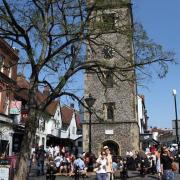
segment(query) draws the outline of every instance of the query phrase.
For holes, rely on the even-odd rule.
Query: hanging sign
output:
[[[21,110],[21,106],[22,102],[20,101],[11,101],[10,106],[10,114],[20,114]]]

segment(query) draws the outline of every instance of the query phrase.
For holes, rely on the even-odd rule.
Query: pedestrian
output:
[[[163,171],[163,180],[173,180],[175,179],[174,175],[175,176],[174,172],[172,171],[172,167],[173,157],[171,156],[169,151],[167,147],[165,146],[163,146],[161,150],[160,160]]]
[[[112,156],[109,148],[107,147],[109,146],[104,146],[103,148],[106,154],[107,160],[106,170],[107,174],[107,180],[110,180],[112,175],[113,170],[112,169]]]
[[[57,154],[61,153],[60,152],[59,144],[58,146],[57,144],[54,148],[54,155],[57,156]]]
[[[53,146],[52,143],[48,149],[48,150],[49,155],[53,155],[51,156],[54,157],[54,153],[55,151]]]
[[[29,167],[29,173],[30,173],[33,162],[34,164],[34,160],[35,156],[34,158],[35,154],[35,148],[33,148],[35,147],[31,148],[31,151],[29,159],[29,165],[28,163]]]
[[[61,163],[63,160],[62,155],[61,157],[59,153],[58,153],[54,160],[58,174],[60,171],[60,167]],[[52,157],[51,158],[52,160]]]
[[[127,160],[125,157],[122,162],[122,170],[120,172],[120,177],[123,179],[125,179],[129,177],[128,174],[128,169]]]
[[[117,158],[113,157],[112,166],[112,173],[111,180],[115,180],[114,179],[115,174],[118,169]]]
[[[75,156],[71,154],[70,162],[69,169],[69,176],[73,176],[75,172],[74,167]]]
[[[60,167],[60,176],[62,174],[67,176],[68,174],[68,161],[66,157],[66,154],[61,154],[62,158],[61,164]]]
[[[108,161],[105,151],[102,151],[100,156],[99,157],[96,162],[96,174],[97,180],[106,180],[107,178],[107,168],[106,170]]]
[[[156,162],[156,169],[159,179],[163,178],[162,177],[162,169],[160,159],[160,148],[159,150],[155,150]]]
[[[150,155],[149,157],[150,165],[150,169],[149,169],[152,174],[155,174],[157,172],[156,169],[157,158],[155,154],[155,150],[153,150]]]
[[[46,151],[45,153],[44,147],[42,144],[39,149],[37,149],[36,153],[37,167],[37,175],[44,175],[44,162],[46,155]]]
[[[83,159],[83,155],[80,154],[76,157],[78,158],[74,160],[74,166],[75,174],[75,178],[76,180],[80,178],[79,177],[80,175],[87,176],[87,170]]]
[[[57,172],[56,166],[54,162],[54,159],[53,158],[49,158],[49,162],[47,164],[46,179],[47,180],[55,180],[56,178],[56,170]]]

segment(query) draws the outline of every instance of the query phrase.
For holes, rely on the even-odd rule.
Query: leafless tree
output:
[[[79,101],[81,101],[76,94],[66,90],[66,86],[77,73],[81,71],[92,71],[95,73],[100,74],[99,79],[103,84],[104,70],[110,71],[121,81],[129,80],[135,82],[137,76],[129,76],[128,72],[136,71],[137,74],[147,74],[147,70],[155,64],[155,68],[160,68],[158,72],[161,78],[167,73],[168,62],[172,62],[174,55],[170,52],[164,52],[161,46],[154,43],[149,39],[140,25],[132,26],[126,18],[130,16],[121,16],[121,22],[116,28],[108,21],[102,21],[105,11],[102,7],[100,14],[97,10],[101,4],[91,3],[89,4],[84,0],[18,0],[14,1],[10,0],[0,0],[0,37],[14,44],[20,51],[23,57],[19,63],[28,69],[29,80],[30,84],[28,91],[29,101],[28,119],[25,126],[25,131],[24,138],[22,143],[17,173],[14,180],[26,180],[28,172],[27,163],[28,159],[35,135],[38,121],[37,115],[41,111],[43,112],[52,101],[62,96],[69,96]],[[131,51],[127,55],[108,41],[103,38],[106,31],[118,34],[122,37],[126,37]],[[99,50],[105,47],[110,47],[109,51],[113,51],[115,56],[124,60],[120,63],[110,63],[107,61],[99,61],[92,56],[98,57]],[[41,86],[48,86],[50,89],[50,93],[46,100],[39,104],[37,101],[35,94]],[[87,51],[92,57],[87,62]],[[122,3],[122,6],[126,6],[129,10],[131,5]],[[133,42],[135,53],[131,50]],[[112,13],[116,13],[114,8]]]

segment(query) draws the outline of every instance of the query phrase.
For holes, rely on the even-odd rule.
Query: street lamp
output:
[[[179,149],[179,142],[178,127],[178,122],[177,109],[176,96],[177,92],[176,94],[176,89],[173,89],[172,93],[174,97],[175,112],[175,122],[176,136],[176,141],[178,148],[178,156],[179,170],[179,175],[180,173],[180,164]]]
[[[89,94],[89,95],[86,99],[85,97],[85,101],[89,109],[89,154],[91,154],[91,117],[92,113],[91,109],[94,104],[96,100],[96,99],[91,96],[91,94]]]

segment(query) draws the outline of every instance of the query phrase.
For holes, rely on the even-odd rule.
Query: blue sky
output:
[[[176,60],[179,64],[180,60],[180,9],[179,11],[180,5],[180,0],[133,0],[132,3],[133,3],[134,19],[139,22],[143,24],[144,28],[150,37],[156,42],[162,45],[165,49],[169,50],[173,50],[176,54]],[[148,112],[149,120],[148,126],[155,126],[165,128],[172,128],[172,119],[175,119],[174,104],[172,93],[172,89],[177,89],[177,104],[178,116],[180,119],[180,65],[171,65],[169,68],[169,72],[165,79],[159,79],[155,78],[144,84],[147,88],[139,88],[139,93],[145,95],[146,107]]]

